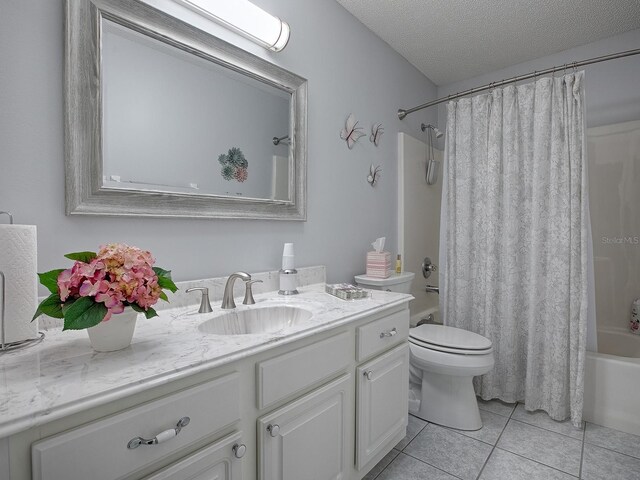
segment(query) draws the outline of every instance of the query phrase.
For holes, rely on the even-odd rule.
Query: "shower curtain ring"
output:
[[[574,73],[577,73],[577,61],[574,61],[573,64]]]

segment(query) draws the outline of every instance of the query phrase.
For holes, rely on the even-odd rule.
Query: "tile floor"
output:
[[[589,480],[640,480],[640,437],[589,423],[580,428],[573,427],[570,422],[555,422],[543,412],[528,413],[521,404],[506,404],[496,400],[490,402],[478,401],[484,428],[474,433],[445,428],[410,415],[407,436],[362,480],[519,480],[569,480],[579,478]]]

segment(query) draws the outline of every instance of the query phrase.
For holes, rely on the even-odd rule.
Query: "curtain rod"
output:
[[[411,113],[451,100],[511,83],[541,76],[569,68],[578,68],[587,65],[640,54],[640,49],[635,49],[597,57],[577,62],[567,63],[561,66],[556,66],[524,75],[519,75],[497,82],[493,82],[479,87],[475,87],[468,90],[437,99],[409,109],[399,109],[397,113],[399,119],[401,120]]]

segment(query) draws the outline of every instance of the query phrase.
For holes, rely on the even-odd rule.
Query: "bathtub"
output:
[[[585,379],[584,407],[583,416],[584,420],[630,433],[640,435],[640,416],[638,412],[640,408],[640,336],[629,333],[625,328],[615,328],[598,329],[598,353],[587,352]]]

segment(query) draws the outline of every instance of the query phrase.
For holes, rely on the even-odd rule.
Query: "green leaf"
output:
[[[170,270],[166,270],[159,267],[152,267],[153,270],[159,278],[160,276],[164,277],[171,278],[171,272]]]
[[[36,311],[32,319],[32,321],[41,315],[44,314],[54,318],[63,318],[62,302],[58,294],[54,293],[41,302]]]
[[[92,260],[98,256],[95,252],[84,251],[86,252],[79,252],[71,253],[64,255],[67,258],[72,260],[81,262],[88,263]]]
[[[152,307],[150,307],[143,313],[145,313],[145,317],[148,319],[149,319],[159,315],[157,313]]]
[[[41,284],[47,288],[51,293],[57,294],[58,292],[57,278],[64,269],[57,269],[42,273],[37,273]]]
[[[141,313],[145,311],[144,308],[143,308],[138,305],[134,303],[130,303],[129,306],[135,311],[139,313]]]
[[[154,271],[158,277],[158,283],[161,288],[170,290],[171,292],[175,293],[178,289],[174,282],[172,281],[171,276],[171,271],[165,270],[159,267],[153,267]]]
[[[167,302],[169,302],[168,298],[165,292],[163,291],[161,291],[159,295],[159,298]]]
[[[91,297],[81,297],[67,308],[65,308],[64,315],[65,318],[63,330],[76,330],[89,328],[96,325],[102,321],[107,313],[108,309],[103,303],[95,302]]]

